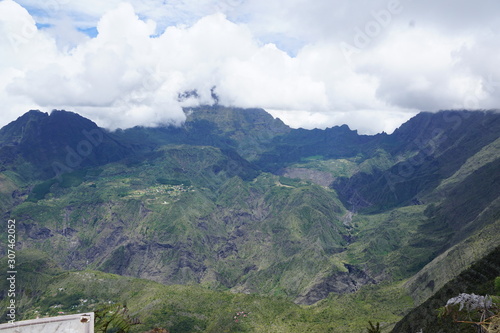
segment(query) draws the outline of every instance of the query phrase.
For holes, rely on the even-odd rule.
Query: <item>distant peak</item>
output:
[[[56,116],[56,117],[61,116],[74,116],[80,118],[86,118],[79,114],[71,111],[53,109],[50,113],[50,115],[51,117]]]
[[[18,119],[14,121],[21,121],[35,118],[36,119],[41,119],[45,118],[49,116],[47,112],[43,112],[39,110],[37,110],[33,109],[35,110],[30,110],[21,116],[17,118]]]
[[[29,110],[26,114],[37,115],[48,115],[48,113],[47,112],[43,112],[37,109],[31,109],[33,110]]]

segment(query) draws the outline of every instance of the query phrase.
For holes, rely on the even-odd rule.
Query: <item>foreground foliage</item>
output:
[[[489,333],[498,332],[500,316],[500,307],[496,304],[500,304],[500,297],[495,297],[495,299],[488,295],[484,296],[472,294],[463,293],[448,300],[446,306],[440,309],[440,316],[451,316],[456,323],[461,323],[470,324],[477,328],[477,333]]]
[[[132,326],[141,324],[139,320],[130,316],[128,308],[124,305],[118,304],[110,304],[112,305],[105,306],[98,308],[95,312],[95,324],[94,328],[96,333],[106,333],[110,332],[117,333],[128,333]]]

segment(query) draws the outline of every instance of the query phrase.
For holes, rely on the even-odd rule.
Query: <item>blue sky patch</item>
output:
[[[87,35],[92,38],[95,38],[98,34],[98,32],[96,27],[92,27],[88,28],[78,28],[78,32],[79,31]]]

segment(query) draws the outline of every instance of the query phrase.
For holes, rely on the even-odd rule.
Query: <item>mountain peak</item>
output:
[[[30,132],[31,128],[37,124],[43,121],[49,117],[48,113],[37,110],[31,110],[16,119],[0,129],[0,146],[7,144],[18,144],[22,139],[25,133]]]
[[[120,159],[129,154],[128,149],[111,137],[109,133],[99,127],[92,121],[76,113],[63,110],[53,110],[50,114],[36,110],[31,110],[1,129],[0,130],[0,147],[5,147],[2,157],[6,160],[12,160],[12,154],[19,155],[34,165],[44,177],[51,176],[63,170],[67,172],[77,168],[104,163]],[[60,166],[54,169],[54,165]]]
[[[246,109],[233,107],[229,107],[218,105],[212,106],[202,106],[194,108],[190,108],[186,110],[187,120],[186,122],[190,122],[202,120],[207,120],[216,124],[221,131],[227,132],[231,132],[235,130],[248,129],[255,126],[262,130],[272,131],[275,134],[284,134],[290,131],[290,128],[279,119],[275,119],[267,112],[263,109],[257,108],[250,108]]]

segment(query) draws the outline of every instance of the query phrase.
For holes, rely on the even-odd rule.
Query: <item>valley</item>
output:
[[[20,315],[25,319],[43,315],[89,311],[105,304],[125,304],[142,323],[132,328],[131,332],[141,332],[160,326],[174,332],[362,332],[370,322],[381,322],[382,332],[406,332],[408,328],[432,333],[438,319],[432,315],[436,297],[443,301],[443,289],[454,283],[453,292],[499,293],[492,282],[500,275],[498,251],[500,244],[500,114],[493,111],[444,111],[436,113],[420,113],[391,134],[361,135],[344,125],[321,130],[292,129],[260,109],[240,109],[215,105],[189,109],[183,127],[134,128],[109,132],[77,114],[65,111],[29,112],[0,130],[0,204],[3,220],[17,220]],[[441,332],[458,332],[451,321],[439,324]],[[235,323],[233,314],[244,310],[249,316]],[[7,237],[2,237],[0,253],[5,262]],[[0,301],[3,310],[8,298],[2,290]],[[71,152],[79,153],[78,162],[68,157]],[[480,280],[467,271],[482,271]]]

